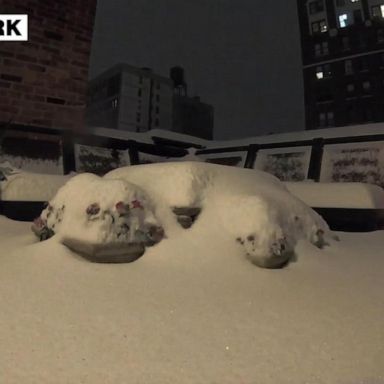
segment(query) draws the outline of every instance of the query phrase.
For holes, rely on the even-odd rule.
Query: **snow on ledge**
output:
[[[319,208],[340,208],[363,209],[384,209],[384,190],[379,186],[370,184],[353,182],[337,183],[297,182],[286,182],[285,185],[290,192],[309,206]]]

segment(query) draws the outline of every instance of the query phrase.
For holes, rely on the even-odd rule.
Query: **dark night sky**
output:
[[[98,0],[98,6],[91,59],[91,78],[119,61],[142,67],[151,67],[155,72],[168,76],[170,66],[180,65],[185,67],[190,96],[197,95],[215,107],[215,139],[237,138],[275,132],[291,131],[303,129],[304,121],[301,61],[296,5],[296,0],[177,0]]]

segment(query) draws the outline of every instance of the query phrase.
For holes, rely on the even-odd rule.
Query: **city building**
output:
[[[298,10],[301,33],[304,85],[306,120],[306,129],[312,129],[336,126],[353,125],[384,121],[384,0],[298,0]]]
[[[173,119],[172,130],[181,133],[210,140],[213,138],[214,110],[212,106],[205,103],[201,102],[199,97],[189,97],[187,90],[187,83],[185,79],[184,68],[177,66],[170,68],[170,78],[172,79],[174,88],[173,107]]]
[[[90,81],[87,100],[87,124],[91,127],[101,127],[138,132],[144,132],[153,129],[172,130],[172,122],[173,82],[168,78],[155,74],[150,68],[139,68],[126,64],[118,64],[107,70]]]
[[[190,97],[183,95],[175,94],[173,100],[173,131],[205,139],[212,140],[213,138],[214,111],[211,105],[201,102],[199,97]]]
[[[30,126],[41,126],[51,128],[59,128],[80,130],[84,125],[89,58],[91,47],[94,19],[96,8],[96,0],[52,1],[30,0],[2,0],[1,5],[1,14],[27,14],[29,18],[29,41],[19,41],[15,42],[5,41],[0,42],[0,126],[10,127],[14,124]]]

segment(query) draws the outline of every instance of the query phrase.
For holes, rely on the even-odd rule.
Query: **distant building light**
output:
[[[349,0],[353,3],[355,3],[359,1],[360,0]]]
[[[316,73],[317,80],[318,79],[323,79],[324,77],[324,72],[322,70],[318,70]]]
[[[372,16],[375,17],[379,17],[384,18],[384,5],[377,5],[372,7]]]
[[[341,14],[343,15],[339,15],[339,24],[341,28],[343,28],[347,26],[348,15],[346,14]]]
[[[323,33],[328,31],[328,29],[327,25],[325,21],[321,21],[320,24],[320,31]]]

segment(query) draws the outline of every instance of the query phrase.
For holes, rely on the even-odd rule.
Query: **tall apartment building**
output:
[[[117,64],[90,81],[88,91],[87,114],[87,126],[101,126],[109,128],[139,132],[143,132],[152,129],[172,130],[172,112],[173,82],[168,78],[155,74],[150,68],[139,68],[126,64]]]
[[[309,129],[360,124],[384,121],[384,0],[298,0],[298,9],[301,33],[305,101],[306,119],[306,128]]]
[[[0,42],[0,125],[11,123],[29,126],[40,126],[56,128],[81,129],[85,122],[86,91],[88,82],[88,68],[94,20],[96,9],[96,0],[51,1],[31,0],[0,0],[0,14],[27,14],[29,18],[29,41],[12,42],[4,41]]]

